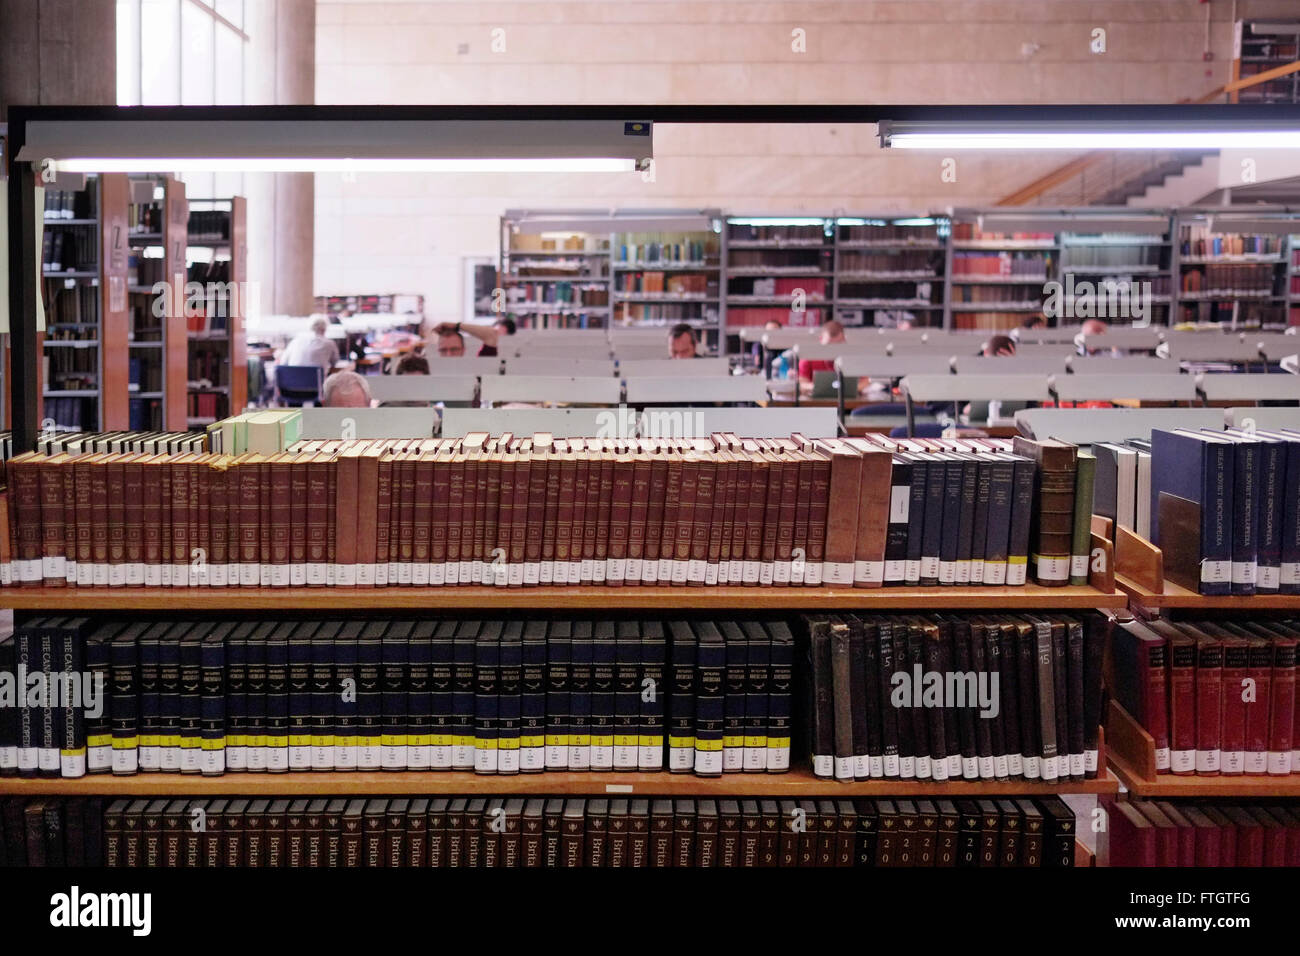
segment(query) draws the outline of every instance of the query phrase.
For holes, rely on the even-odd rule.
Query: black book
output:
[[[35,760],[31,775],[50,777],[60,777],[60,743],[56,727],[59,710],[49,699],[49,695],[41,695],[36,703],[28,699],[27,711],[30,731],[22,733],[27,748],[35,749]],[[62,617],[32,620],[23,630],[29,632],[25,667],[28,674],[40,674],[45,687],[51,687],[51,679],[56,671],[55,644],[57,631],[63,622]],[[20,658],[25,657],[20,647]]]
[[[1038,869],[1044,865],[1043,855],[1045,847],[1045,819],[1043,813],[1031,800],[1016,798],[1015,803],[1021,818],[1022,840],[1020,866]]]
[[[799,812],[804,828],[798,835],[797,863],[799,867],[817,867],[820,832],[820,817],[816,800],[801,800],[798,805]]]
[[[981,464],[976,456],[970,453],[959,453],[961,468],[960,497],[958,513],[955,584],[968,585],[973,583],[973,550],[978,480]]]
[[[970,583],[976,585],[984,584],[985,563],[988,539],[988,520],[994,457],[984,453],[978,453],[974,456],[976,464],[976,474],[973,504],[970,549]]]
[[[715,625],[709,622],[701,622],[694,625],[696,640],[694,745],[694,772],[701,776],[716,776],[722,774],[725,686],[726,647],[723,637]]]
[[[899,711],[894,705],[892,698],[894,688],[892,679],[897,668],[895,663],[893,625],[890,620],[882,618],[875,621],[877,633],[877,653],[878,695],[880,700],[882,772],[885,778],[897,778],[900,774],[900,744]]]
[[[760,816],[758,854],[756,865],[764,868],[778,866],[780,862],[781,812],[777,801],[773,799],[763,799],[759,801]]]
[[[454,684],[455,648],[454,641],[457,625],[451,621],[441,621],[436,624],[431,638],[430,691],[430,768],[437,770],[450,769],[453,765],[452,755],[455,736]]]
[[[406,739],[406,767],[413,770],[426,770],[432,768],[432,667],[433,637],[438,623],[430,620],[422,620],[413,623],[408,640]]]
[[[240,622],[226,638],[225,655],[225,705],[226,721],[225,764],[228,771],[248,770],[248,747],[246,737],[248,732],[247,681],[248,640],[256,628],[270,625],[259,625],[254,622]]]
[[[673,865],[673,848],[675,821],[672,801],[665,798],[658,798],[653,800],[650,811],[650,832],[648,856],[649,866],[657,868],[665,868]]]
[[[963,489],[965,477],[965,464],[956,453],[943,453],[938,456],[943,460],[942,472],[944,476],[943,495],[940,516],[941,528],[940,535],[938,583],[948,585],[958,584],[958,565],[960,553],[960,534],[963,520],[962,507]]]
[[[55,636],[55,657],[52,666],[52,675],[62,672],[63,682],[61,695],[52,689],[57,685],[51,684],[51,704],[55,709],[59,753],[60,775],[66,778],[82,777],[87,773],[87,744],[85,715],[86,709],[75,695],[76,688],[80,686],[81,675],[86,672],[86,637],[91,628],[90,618],[78,617],[65,619]]]
[[[905,583],[908,543],[909,507],[911,496],[912,472],[913,464],[905,455],[893,455],[889,519],[886,535],[884,578],[884,586],[901,586]]]
[[[265,866],[269,868],[283,868],[286,864],[286,825],[290,801],[283,798],[271,800],[264,818],[265,840]]]
[[[853,712],[857,703],[852,696],[851,675],[852,664],[851,647],[851,634],[847,625],[837,617],[830,618],[831,687],[831,724],[833,732],[834,779],[852,781],[855,773],[855,748]],[[814,698],[820,706],[820,697],[814,694]]]
[[[381,659],[380,674],[380,768],[387,770],[407,770],[408,730],[407,726],[408,698],[409,642],[413,625],[410,620],[397,620],[388,624],[381,639],[380,650]]]
[[[520,687],[519,766],[521,772],[532,773],[546,770],[545,755],[546,748],[547,656],[547,623],[543,621],[529,621],[525,626],[522,637],[522,661]]]
[[[335,714],[335,644],[344,625],[340,621],[321,622],[311,646],[310,681],[310,766],[312,770],[334,770],[336,765]]]
[[[42,865],[53,868],[61,868],[69,865],[66,852],[63,801],[59,798],[45,798],[42,815],[45,860]]]
[[[498,732],[500,656],[502,621],[487,621],[479,629],[475,645],[474,740],[474,769],[477,774],[495,774],[498,770]]]
[[[1099,768],[1099,740],[1103,692],[1102,683],[1102,670],[1104,651],[1108,642],[1110,625],[1108,617],[1094,612],[1084,615],[1084,677],[1082,719],[1083,724],[1085,777],[1091,779],[1097,776]]]
[[[359,764],[359,725],[357,691],[358,646],[364,623],[359,621],[347,621],[334,639],[333,655],[334,661],[334,691],[332,695],[334,711],[334,768],[342,770],[356,770]]]
[[[1076,822],[1074,813],[1066,803],[1058,797],[1053,796],[1039,799],[1037,803],[1044,816],[1045,837],[1044,842],[1044,865],[1051,868],[1066,868],[1075,866]]]
[[[621,619],[616,626],[616,642],[613,762],[614,770],[632,771],[638,769],[639,755],[641,678],[641,635],[638,621]]]
[[[947,763],[946,772],[950,779],[962,776],[962,766],[960,742],[957,726],[957,708],[955,700],[946,696],[947,675],[953,673],[955,666],[955,657],[952,619],[940,615],[934,622],[940,633],[940,673],[944,675],[945,685],[943,707],[941,711],[945,750]]]
[[[902,673],[912,680],[913,672],[909,643],[909,624],[901,618],[893,618],[890,628],[893,658],[893,669],[890,673],[890,690],[891,708],[897,717],[898,756],[899,776],[903,779],[915,779],[917,775],[916,760],[917,756],[910,695],[895,698],[891,680],[895,674]],[[908,684],[902,684],[896,689],[901,692]]]
[[[520,737],[523,624],[518,621],[508,621],[502,629],[498,678],[498,713],[497,718],[498,752],[497,773],[516,774],[520,771]]]
[[[356,706],[357,770],[379,770],[382,766],[383,710],[383,638],[388,626],[388,621],[377,620],[365,623],[356,641],[356,667],[355,672]]]
[[[306,811],[304,826],[304,865],[308,868],[319,868],[326,865],[326,818],[330,802],[322,798],[317,798],[309,801]]]
[[[928,483],[929,461],[918,454],[909,454],[902,456],[911,466],[911,483],[909,500],[907,540],[907,555],[904,568],[904,583],[908,586],[920,585],[924,534],[924,526]]]
[[[836,750],[832,635],[830,619],[825,618],[808,618],[809,633],[807,679],[810,686],[806,696],[809,708],[808,723],[810,730],[810,751],[814,776],[829,779],[836,777],[835,766]]]
[[[962,779],[979,779],[978,752],[975,723],[981,721],[978,694],[980,683],[979,675],[972,661],[972,625],[968,617],[954,616],[947,621],[952,633],[952,667],[959,675],[975,674],[974,683],[966,682],[967,698],[956,708],[956,748],[960,754]],[[982,642],[982,628],[978,639]]]
[[[927,709],[923,705],[923,688],[917,688],[913,680],[911,704],[903,712],[905,718],[910,715],[913,751],[915,759],[916,777],[920,779],[933,779],[934,771]],[[909,671],[913,676],[918,665],[925,670],[925,623],[923,619],[909,618],[907,622],[907,640]]]
[[[139,750],[138,641],[149,625],[137,622],[129,625],[114,638],[109,650],[111,687],[110,700],[112,727],[112,772],[117,775],[131,775],[139,770],[138,754]],[[22,753],[19,749],[19,769],[22,774]]]
[[[429,815],[430,800],[426,798],[412,798],[409,803],[406,820],[406,865],[416,869],[428,867],[429,857],[428,834],[427,830]]]
[[[943,542],[943,523],[948,463],[943,457],[937,454],[918,455],[928,462],[925,491],[920,574],[920,586],[936,585],[940,583],[941,553]]]
[[[247,865],[245,831],[246,815],[251,802],[247,799],[238,798],[229,800],[221,815],[221,842],[222,866],[226,868],[237,868]],[[135,808],[145,801],[139,801],[129,807],[126,816],[126,829],[129,835],[132,825],[131,821]],[[130,838],[128,834],[127,841],[127,855],[130,860]]]
[[[768,704],[768,721],[766,733],[767,751],[765,765],[768,772],[787,772],[790,768],[794,679],[793,675],[794,637],[785,621],[771,621],[764,625],[771,639],[770,652],[770,670]]]
[[[83,858],[85,867],[96,868],[104,866],[104,837],[103,822],[106,798],[95,796],[84,799],[83,811]]]
[[[695,766],[695,742],[694,738],[696,642],[695,633],[688,622],[677,620],[668,623],[671,642],[668,699],[668,765],[671,772],[690,772]]]
[[[165,635],[176,626],[170,622],[159,622],[148,628],[138,639],[139,667],[137,672],[139,717],[139,769],[143,771],[159,771],[162,767],[162,744],[165,730],[162,709],[162,641]],[[176,679],[179,680],[179,647],[174,645],[168,648],[176,652]],[[179,696],[176,700],[177,721],[179,719]]]
[[[592,712],[593,632],[592,623],[586,620],[573,622],[571,632],[569,682],[569,702],[568,769],[573,770],[588,770],[592,768],[591,756]]]
[[[225,813],[228,807],[228,801],[224,799],[216,799],[208,802],[202,811],[202,844],[201,855],[204,867],[210,869],[225,866],[225,846],[224,831]],[[109,824],[106,819],[106,858],[108,853],[107,841]]]
[[[1073,780],[1084,779],[1085,762],[1084,727],[1084,624],[1075,618],[1067,618],[1063,621],[1065,632],[1065,655],[1063,659],[1065,674],[1065,697],[1057,700],[1058,712],[1065,714],[1067,725],[1068,755],[1068,768],[1063,768]]]
[[[20,797],[9,797],[3,801],[3,830],[6,862],[6,866],[19,867],[27,866],[25,830],[25,799]],[[117,866],[121,848],[121,818],[126,809],[127,801],[118,799],[105,812],[106,819],[116,823],[113,846],[114,854],[113,861],[107,865]],[[109,849],[107,835],[105,849]]]
[[[746,666],[743,769],[747,772],[761,772],[767,769],[767,741],[769,682],[771,671],[771,639],[760,622],[750,620],[741,623],[746,645]]]
[[[1026,584],[1031,525],[1033,510],[1036,466],[1033,460],[1019,456],[1011,456],[1014,461],[1011,521],[1008,543],[1007,576],[1006,585],[1018,586]]]
[[[1024,776],[1028,779],[1044,778],[1042,736],[1044,728],[1040,706],[1038,652],[1038,636],[1033,625],[1017,621],[1018,667],[1017,677],[1021,739],[1021,750],[1024,766]],[[1050,634],[1047,642],[1050,649]]]
[[[946,781],[949,775],[948,741],[945,717],[946,708],[941,698],[936,706],[924,706],[922,711],[926,716],[926,720],[931,771],[934,781]],[[927,621],[920,626],[922,658],[925,672],[938,674],[941,681],[951,668],[945,666],[945,639],[944,628],[932,621]],[[942,698],[943,690],[942,685],[939,689]]]
[[[266,735],[265,739],[266,769],[272,772],[288,772],[289,705],[288,680],[288,639],[294,628],[292,623],[286,622],[274,630],[266,642]]]
[[[543,810],[543,849],[542,864],[545,868],[554,869],[562,865],[561,849],[563,817],[565,801],[561,798],[553,798],[546,799]]]
[[[205,775],[219,775],[225,772],[226,722],[226,701],[224,684],[226,640],[236,626],[230,622],[225,622],[214,627],[203,639],[200,650],[200,771]]]
[[[545,769],[549,771],[569,769],[570,699],[570,668],[572,624],[563,620],[550,623],[546,639]]]
[[[850,713],[853,762],[853,776],[857,779],[867,779],[870,775],[870,758],[872,754],[869,737],[869,700],[866,664],[866,637],[864,627],[859,619],[850,616],[844,620],[849,632],[849,689],[851,705]]]
[[[13,635],[8,635],[0,639],[0,685],[6,685],[15,689],[15,700],[8,706],[0,707],[0,776],[16,776],[18,772],[19,718],[16,644]],[[88,758],[88,768],[93,772],[101,772],[94,758],[99,755],[93,752]],[[107,682],[105,682],[105,696],[103,712],[106,725],[110,718],[107,696]],[[88,667],[94,674],[94,666],[88,662]],[[113,628],[112,624],[104,628]]]
[[[1023,844],[1023,817],[1016,803],[1008,799],[1000,799],[996,801],[1001,818],[1001,829],[999,843],[998,865],[1004,867],[1016,867],[1021,865],[1021,856]]]
[[[711,868],[718,865],[720,819],[717,802],[712,799],[701,799],[696,802],[695,825],[696,829],[694,862],[682,864],[699,868]]]
[[[908,799],[895,800],[898,824],[896,858],[898,867],[912,867],[920,865],[920,855],[922,848],[921,821],[916,802]]]
[[[592,650],[590,761],[591,770],[613,770],[615,692],[615,678],[617,643],[614,623],[609,621],[596,621],[593,627]]]
[[[833,819],[836,824],[834,836],[834,857],[831,865],[838,867],[850,867],[854,865],[856,850],[857,816],[853,802],[849,800],[836,800],[834,804],[834,811]]]
[[[719,627],[726,649],[723,685],[724,693],[723,754],[723,772],[738,772],[744,769],[747,690],[748,684],[748,651],[747,640],[742,630],[734,621],[723,621]]]
[[[639,690],[639,718],[638,769],[644,771],[661,771],[664,766],[665,723],[665,699],[670,691],[665,671],[666,653],[666,640],[663,622],[652,620],[641,623],[641,678]],[[767,703],[765,699],[763,707],[766,714]],[[766,740],[766,724],[763,731]]]
[[[992,778],[1002,780],[1023,775],[1024,768],[1020,750],[1018,683],[1018,652],[1013,629],[996,619],[990,619],[985,621],[985,637],[986,661],[991,680],[996,677],[999,690],[999,709],[997,715],[987,719],[990,731],[993,760]]]
[[[1059,776],[1058,744],[1056,700],[1056,655],[1052,623],[1045,621],[1036,621],[1034,628],[1036,643],[1036,687],[1042,761],[1041,765],[1042,779],[1047,782],[1054,782]]]
[[[1015,462],[1011,455],[996,454],[988,464],[989,480],[984,559],[983,585],[1004,585],[1008,583],[1008,566],[1013,506],[1015,495]]]
[[[266,841],[265,818],[270,806],[270,800],[260,798],[249,801],[243,816],[244,865],[251,868],[261,868],[265,866]]]
[[[900,836],[900,818],[895,804],[889,800],[876,800],[874,804],[877,829],[876,833],[874,867],[896,867],[901,865],[898,860]]]
[[[307,864],[307,837],[309,801],[305,799],[298,799],[290,802],[285,815],[285,847],[284,866],[291,868],[304,868]]]
[[[203,639],[211,632],[213,625],[207,622],[190,625],[180,642],[181,656],[181,671],[180,720],[179,729],[180,769],[182,773],[202,773],[202,657]]]
[[[296,771],[311,770],[311,741],[312,719],[311,675],[313,639],[318,627],[316,621],[305,621],[298,624],[290,635],[288,647],[289,665],[288,673],[289,687],[289,769]]]
[[[981,861],[980,857],[983,818],[979,807],[974,800],[962,800],[956,802],[956,808],[959,818],[957,839],[956,862],[957,867],[978,867]]]
[[[271,635],[278,626],[273,622],[264,622],[246,636],[246,660],[244,686],[244,739],[246,769],[251,772],[261,772],[267,770],[267,644]]]

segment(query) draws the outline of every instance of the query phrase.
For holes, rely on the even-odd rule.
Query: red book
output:
[[[1171,767],[1171,759],[1167,697],[1168,650],[1166,638],[1137,620],[1122,623],[1113,630],[1113,648],[1118,684],[1116,692],[1120,702],[1154,739],[1155,765],[1158,772],[1168,772]]]
[[[1195,848],[1195,867],[1220,867],[1221,842],[1218,825],[1196,807],[1186,807],[1182,812],[1193,828]]]
[[[1239,807],[1226,807],[1223,812],[1232,821],[1236,831],[1237,852],[1235,865],[1241,867],[1259,867],[1264,865],[1264,828],[1251,814]]]
[[[1213,821],[1217,826],[1220,840],[1219,859],[1219,866],[1234,866],[1236,858],[1236,829],[1233,823],[1219,808],[1211,806],[1205,806],[1200,808],[1207,818]]]
[[[1194,824],[1177,808],[1168,801],[1157,801],[1156,806],[1177,826],[1179,846],[1177,866],[1194,866],[1196,854],[1196,832]]]
[[[1156,829],[1155,841],[1156,849],[1156,866],[1179,866],[1179,844],[1180,830],[1167,815],[1152,802],[1143,800],[1132,804]]]
[[[1245,772],[1247,725],[1246,681],[1249,670],[1249,642],[1241,638],[1230,637],[1223,640],[1223,666],[1222,749],[1221,772],[1225,775],[1239,775]]]
[[[1196,770],[1197,744],[1196,708],[1197,698],[1196,671],[1197,646],[1194,639],[1186,635],[1180,635],[1169,642],[1169,700],[1171,752],[1170,767],[1174,774],[1193,774]]]
[[[1109,855],[1105,865],[1113,867],[1153,867],[1157,865],[1156,833],[1158,829],[1131,804],[1115,802],[1107,805],[1109,831],[1104,842]]]
[[[1224,699],[1223,682],[1223,642],[1206,634],[1197,639],[1196,694],[1196,774],[1201,775],[1218,775],[1221,768],[1222,728]]]
[[[1246,809],[1261,826],[1263,842],[1263,865],[1269,867],[1282,867],[1286,865],[1287,849],[1287,834],[1285,825],[1265,809],[1260,807],[1250,807]]]
[[[1284,826],[1286,836],[1285,866],[1292,867],[1300,865],[1300,815],[1290,808],[1281,806],[1268,806],[1267,811]]]
[[[1249,774],[1264,774],[1268,772],[1268,757],[1270,728],[1271,682],[1273,649],[1270,641],[1263,638],[1251,638],[1248,642],[1248,661],[1247,678],[1254,683],[1243,690],[1246,719],[1246,739],[1245,772]]]
[[[1282,775],[1289,774],[1291,767],[1292,734],[1294,722],[1295,690],[1296,640],[1278,637],[1273,639],[1273,665],[1272,669],[1268,769],[1269,775]]]

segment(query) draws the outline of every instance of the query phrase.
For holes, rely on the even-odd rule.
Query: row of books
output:
[[[196,241],[210,241],[226,239],[230,238],[231,213],[227,210],[218,210],[200,211],[190,210],[188,224],[188,239]]]
[[[1271,593],[1300,594],[1300,431],[1284,429],[1278,431],[1229,429],[1225,432],[1153,429],[1151,441],[1151,540],[1164,550],[1165,577],[1189,589],[1208,595]]]
[[[839,272],[855,272],[914,273],[921,276],[933,276],[942,271],[943,262],[940,254],[921,251],[908,251],[900,249],[891,251],[865,252],[845,250],[839,254]]]
[[[1300,713],[1295,704],[1297,644],[1300,639],[1300,621],[1262,618],[1258,620],[1175,622],[1161,620],[1124,622],[1114,630],[1115,697],[1155,740],[1155,766],[1158,773],[1213,775],[1284,775],[1300,772]]]
[[[729,241],[767,241],[775,243],[788,242],[803,244],[818,244],[827,241],[823,224],[818,223],[812,224],[756,224],[729,222],[727,228]]]
[[[155,283],[169,281],[169,277],[165,274],[166,260],[160,257],[149,257],[133,254],[128,257],[128,274],[127,279],[128,285],[135,287],[152,287]]]
[[[650,325],[667,325],[679,322],[716,322],[718,315],[718,307],[716,302],[674,303],[640,303],[620,302],[615,305],[615,320]]]
[[[1117,526],[1126,528],[1145,538],[1150,539],[1151,495],[1151,443],[1147,440],[1134,439],[1126,442],[1096,442],[1091,447],[1091,455],[1079,454],[1081,468],[1091,456],[1094,470],[1093,513],[1112,519]]]
[[[788,304],[774,306],[744,307],[727,306],[727,327],[732,328],[751,326],[762,326],[772,321],[777,321],[785,327],[798,328],[814,328],[820,326],[830,314],[825,310],[818,308],[792,310]]]
[[[55,398],[45,397],[43,401],[43,420],[53,421],[55,430],[78,431],[96,426],[97,421],[96,402],[94,398],[59,397]],[[3,569],[0,569],[0,581],[4,580]]]
[[[316,313],[329,315],[344,314],[422,314],[424,310],[424,299],[423,295],[405,294],[385,294],[387,295],[315,296],[314,307]]]
[[[1275,286],[1274,269],[1272,265],[1251,263],[1246,264],[1234,263],[1230,264],[1211,264],[1193,267],[1183,272],[1181,279],[1181,292],[1208,295],[1252,295],[1267,296],[1273,294]]]
[[[1028,242],[1051,243],[1056,239],[1055,233],[1037,231],[993,232],[982,230],[976,222],[954,222],[952,228],[953,240],[1000,242]]]
[[[716,242],[705,242],[704,240],[684,238],[676,242],[648,241],[641,243],[621,243],[618,248],[618,257],[616,264],[624,267],[649,264],[657,262],[694,264],[712,260],[716,267],[718,252]]]
[[[941,241],[937,222],[919,223],[906,225],[901,224],[867,223],[855,225],[839,225],[837,234],[839,242],[856,243],[874,243],[902,245],[911,244],[933,244]]]
[[[128,421],[132,428],[144,429],[161,422],[162,402],[159,398],[142,398],[130,397],[128,404]]]
[[[47,390],[95,389],[99,374],[99,357],[98,350],[93,348],[56,348],[47,351],[42,355],[43,375]]]
[[[1051,268],[1051,257],[1042,253],[1011,252],[1007,251],[991,253],[958,251],[953,253],[952,273],[955,280],[962,276],[1020,278],[1027,282],[1044,281],[1048,278]]]
[[[749,289],[745,289],[745,280],[732,280],[729,284],[728,295],[738,297],[749,295],[767,297],[792,297],[801,293],[808,301],[826,299],[829,287],[827,278],[805,277],[756,277],[748,282]]]
[[[205,419],[218,419],[225,403],[225,395],[215,392],[192,392],[187,392],[187,414],[188,418]]]
[[[598,234],[589,235],[576,233],[565,236],[544,235],[515,232],[510,237],[510,255],[516,255],[522,253],[544,251],[605,252],[609,250],[609,238]]]
[[[608,303],[608,291],[604,286],[594,287],[583,285],[573,282],[522,283],[513,285],[507,290],[507,308],[530,304],[604,305]]]
[[[1290,801],[1275,801],[1264,805],[1218,801],[1162,801],[1136,800],[1106,804],[1109,835],[1101,845],[1109,850],[1102,857],[1103,865],[1137,867],[1300,867],[1300,808]]]
[[[43,231],[42,267],[46,273],[70,271],[95,271],[98,267],[98,234],[95,225],[72,225]]]
[[[622,272],[615,279],[615,290],[619,292],[678,295],[694,295],[703,296],[710,293],[710,276],[702,274],[667,274],[661,271]],[[712,293],[717,294],[717,281],[712,279]]]
[[[96,201],[97,185],[94,180],[87,180],[85,189],[79,190],[64,190],[45,188],[44,195],[43,219],[48,220],[75,219],[90,219],[96,217]]]
[[[955,313],[952,318],[954,328],[964,331],[1010,331],[1020,328],[1028,315],[1034,314],[1023,311],[1003,312],[997,311],[997,303],[991,305],[989,311]]]
[[[1184,224],[1179,227],[1180,256],[1184,258],[1210,258],[1222,256],[1255,255],[1280,255],[1286,240],[1285,236],[1272,234],[1234,234],[1214,233],[1206,225]]]
[[[128,216],[128,231],[130,235],[142,233],[147,234],[154,234],[161,233],[163,226],[163,209],[161,203],[156,200],[148,203],[129,203],[127,208]]]
[[[811,749],[814,775],[845,781],[880,778],[1055,781],[1096,777],[1102,688],[1101,663],[1108,630],[1104,617],[1091,613],[1080,616],[942,615],[808,617],[808,658],[804,676],[809,682]]]
[[[1040,285],[1002,285],[960,284],[954,274],[952,304],[986,304],[993,309],[1003,306],[1022,306],[1041,302],[1044,292]],[[1039,279],[1034,279],[1033,283],[1038,283]]]
[[[979,867],[1070,868],[1075,862],[1076,819],[1061,798],[963,800],[797,800],[765,798],[393,797],[300,797],[128,799],[78,798],[9,798],[0,817],[0,866],[147,868],[648,868]]]
[[[831,250],[803,249],[798,247],[791,249],[738,249],[729,253],[727,266],[730,271],[786,273],[809,275],[828,274],[832,271],[833,257]]]
[[[1102,267],[1109,271],[1119,271],[1130,266],[1160,267],[1165,254],[1158,236],[1142,237],[1130,235],[1099,238],[1098,244],[1068,244],[1062,252],[1061,272],[1080,271],[1090,267]],[[1148,244],[1137,244],[1145,239]]]
[[[85,432],[72,435],[42,434],[38,437],[37,448],[40,454],[50,456],[62,454],[102,453],[117,454],[127,453],[168,454],[184,454],[203,451],[206,447],[205,435],[189,432],[136,431]],[[4,459],[12,458],[12,440],[9,436],[8,453]]]
[[[9,463],[10,556],[0,562],[17,584],[29,586],[312,586],[600,584],[834,586],[929,585],[1063,585],[1086,580],[1090,499],[1076,494],[1075,446],[1053,441],[836,439],[741,439],[730,433],[683,441],[523,438],[472,433],[459,439],[308,440],[271,455],[103,453],[92,451],[15,456]]]
[[[0,642],[0,679],[50,689],[0,711],[0,774],[74,777],[97,773],[334,770],[472,770],[483,774],[594,770],[692,772],[705,777],[730,772],[783,772],[790,769],[793,639],[785,622],[586,620],[343,621],[98,623],[88,617],[37,617]],[[75,693],[101,681],[96,700]]]

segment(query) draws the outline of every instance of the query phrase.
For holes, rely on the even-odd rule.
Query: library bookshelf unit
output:
[[[612,229],[596,222],[590,212],[507,210],[500,220],[500,256],[499,279],[504,290],[504,316],[512,318],[520,329],[570,329],[603,328],[609,327],[611,278],[610,263]]]
[[[128,210],[128,245],[131,251],[127,290],[130,309],[129,354],[131,380],[130,421],[131,429],[182,431],[186,429],[186,378],[188,349],[183,294],[185,272],[187,205],[184,182],[169,176],[130,180],[131,195]],[[166,283],[171,292],[161,300],[166,310],[158,316],[156,283]]]
[[[1248,209],[1178,209],[1174,215],[1177,242],[1175,250],[1176,321],[1191,324],[1215,324],[1233,328],[1284,329],[1289,321],[1289,263],[1294,256],[1289,234],[1297,228],[1295,213],[1272,206]]]
[[[819,217],[728,216],[723,227],[726,248],[725,293],[727,332],[748,326],[762,327],[771,320],[789,327],[815,327],[830,319],[833,310],[835,248],[834,219]]]
[[[399,614],[416,609],[428,612],[479,611],[486,606],[521,610],[683,613],[727,610],[745,614],[808,610],[905,611],[948,609],[1019,611],[1042,609],[1123,607],[1124,594],[1103,589],[1106,581],[1096,577],[1092,586],[1073,587],[832,589],[828,588],[654,587],[416,588],[245,589],[237,596],[222,589],[66,589],[59,604],[65,612],[173,610],[179,602],[191,613],[208,609],[229,611],[235,602],[241,611],[318,613],[326,603],[334,613],[362,609]],[[687,773],[628,771],[546,772],[490,775],[463,771],[356,771],[257,773],[226,772],[218,777],[154,771],[122,776],[95,774],[72,779],[0,777],[0,794],[19,796],[336,795],[461,794],[663,796],[803,798],[808,797],[897,797],[970,798],[1082,794],[1114,796],[1119,782],[1106,768],[1104,740],[1097,777],[1050,782],[969,780],[928,781],[893,779],[847,782],[813,776],[808,762],[796,758],[784,773],[726,773],[719,777],[702,777]],[[23,611],[48,606],[39,588],[0,589],[0,604]]]
[[[186,309],[189,348],[187,376],[188,388],[186,418],[187,427],[199,429],[245,409],[247,402],[248,375],[247,370],[245,321],[247,286],[247,210],[244,196],[221,199],[192,199],[189,203],[186,280],[204,285],[205,293],[202,309]]]
[[[837,218],[834,223],[834,257],[833,316],[847,326],[895,327],[909,321],[913,327],[941,327],[944,320],[947,280],[951,265],[949,244],[950,220],[942,216],[876,216],[865,218]]]
[[[1234,56],[1231,67],[1231,77],[1234,81],[1251,77],[1287,65],[1300,57],[1300,20],[1292,18],[1272,18],[1268,20],[1251,20],[1237,21],[1234,26]],[[1229,94],[1232,103],[1270,104],[1300,102],[1300,74],[1290,73]]]

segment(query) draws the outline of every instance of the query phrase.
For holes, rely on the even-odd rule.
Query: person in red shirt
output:
[[[798,369],[798,376],[801,382],[812,383],[816,371],[830,371],[834,369],[834,364],[832,360],[816,360],[800,359]],[[846,342],[844,327],[842,323],[832,318],[822,325],[819,340],[822,345],[842,344]]]

